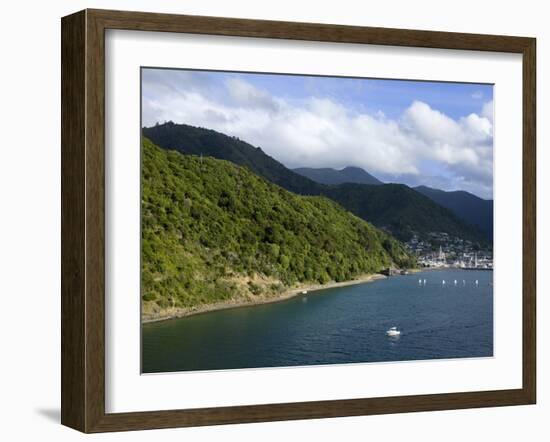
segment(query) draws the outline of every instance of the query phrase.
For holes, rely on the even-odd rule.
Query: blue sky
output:
[[[492,198],[493,85],[353,78],[154,69],[148,68],[142,71],[142,93],[143,125],[147,126],[168,120],[210,128],[238,137],[261,148],[288,167],[362,167],[384,181],[417,185],[422,184],[447,190],[466,190],[485,198]]]
[[[415,101],[421,101],[455,119],[479,111],[483,102],[492,100],[493,89],[492,85],[436,82],[330,77],[252,74],[213,73],[209,76],[215,81],[223,82],[230,77],[244,77],[251,84],[268,91],[273,95],[293,99],[303,99],[309,96],[322,96],[329,97],[345,105],[356,112],[373,112],[382,111],[390,118],[397,118],[405,108]]]

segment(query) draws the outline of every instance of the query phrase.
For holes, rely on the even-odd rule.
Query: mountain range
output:
[[[493,236],[493,200],[488,200],[484,199],[465,191],[445,191],[424,186],[413,187],[417,192],[421,193],[443,207],[447,208],[468,223],[479,228],[487,238],[492,240]]]
[[[491,240],[493,235],[493,201],[484,199],[465,191],[445,191],[425,186],[412,187],[416,191],[426,196],[439,205],[448,209],[465,222],[478,228],[484,235],[487,239]],[[341,184],[350,183],[380,185],[384,183],[362,169],[357,167],[347,167],[341,170],[337,170],[332,168],[297,168],[292,170],[315,181],[322,184]]]
[[[355,183],[362,184],[379,185],[383,184],[382,182],[361,168],[349,166],[339,170],[331,168],[305,168],[307,167],[291,169],[295,172],[312,180],[322,184],[335,185],[346,183]]]
[[[302,195],[322,195],[330,198],[354,214],[388,231],[400,240],[408,240],[414,232],[422,236],[434,231],[443,232],[466,239],[481,241],[487,239],[478,227],[467,222],[454,212],[421,193],[404,185],[394,184],[373,184],[355,183],[329,184],[320,183],[289,169],[257,147],[237,138],[213,130],[168,122],[143,129],[143,135],[162,148],[177,151],[183,154],[206,156],[229,161],[240,166],[246,167],[255,174],[289,191]],[[343,174],[363,180],[367,176],[374,178],[365,171],[361,172],[352,168]]]

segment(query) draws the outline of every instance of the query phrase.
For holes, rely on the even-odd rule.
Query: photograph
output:
[[[141,67],[141,373],[242,369],[493,357],[493,84],[178,69],[158,67]]]

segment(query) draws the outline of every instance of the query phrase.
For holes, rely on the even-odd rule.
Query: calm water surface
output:
[[[314,292],[277,303],[218,311],[189,317],[144,325],[142,329],[142,369],[144,373],[178,371],[247,368],[410,360],[493,356],[493,302],[492,271],[441,270],[394,277],[369,283]],[[395,325],[401,330],[401,335],[395,338],[387,337],[386,330]],[[418,279],[426,279],[426,285],[419,285]]]

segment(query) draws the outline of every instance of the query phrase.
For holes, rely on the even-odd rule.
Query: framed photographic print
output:
[[[535,40],[530,38],[97,10],[85,10],[62,19],[62,423],[85,432],[96,432],[529,404],[536,399],[535,292],[535,180]]]

